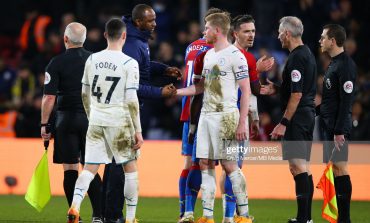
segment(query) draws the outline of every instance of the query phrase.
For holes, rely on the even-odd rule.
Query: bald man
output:
[[[54,107],[55,101],[57,99],[55,129],[55,133],[53,163],[63,164],[64,176],[63,186],[69,207],[72,203],[74,187],[78,176],[79,162],[84,166],[85,145],[85,141],[88,124],[88,120],[83,105],[81,97],[81,92],[82,86],[81,82],[84,71],[85,63],[91,53],[83,48],[83,44],[86,38],[86,27],[79,23],[73,22],[67,25],[64,35],[65,52],[51,59],[50,63],[46,66],[44,85],[44,95],[42,100],[41,117],[41,136],[45,142],[50,140],[51,135],[50,130],[51,128],[50,117]],[[97,174],[91,184],[88,193],[93,209],[93,223],[103,222],[101,218],[101,188],[102,184],[100,176]]]

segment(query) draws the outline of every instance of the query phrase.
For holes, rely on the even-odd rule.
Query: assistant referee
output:
[[[324,78],[322,100],[320,107],[320,128],[324,143],[324,162],[328,163],[329,161],[333,161],[334,182],[338,207],[338,223],[350,223],[350,205],[352,190],[352,186],[348,170],[348,140],[352,124],[352,106],[354,99],[354,85],[356,77],[356,64],[344,51],[343,45],[346,39],[346,34],[345,29],[341,26],[334,23],[324,26],[320,41],[322,52],[327,52],[330,56],[332,60],[325,74]]]
[[[64,35],[64,42],[66,49],[65,53],[54,57],[46,67],[44,86],[44,95],[42,100],[41,117],[41,135],[44,140],[49,140],[51,135],[45,131],[50,126],[49,121],[56,99],[57,101],[53,163],[63,164],[64,176],[63,187],[69,206],[72,202],[74,189],[78,175],[79,163],[84,164],[85,146],[85,142],[88,125],[88,120],[82,103],[81,94],[81,90],[82,86],[81,82],[84,71],[85,63],[91,53],[83,48],[83,44],[86,38],[86,27],[79,23],[73,22],[66,27]],[[101,217],[101,190],[102,182],[98,173],[90,185],[88,193],[93,209],[93,222],[97,223],[102,222]]]

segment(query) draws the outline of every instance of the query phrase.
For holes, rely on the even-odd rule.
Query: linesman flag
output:
[[[322,208],[322,217],[331,223],[337,223],[338,217],[338,211],[334,181],[334,176],[331,162],[329,162],[317,186],[317,188],[322,190],[323,192],[324,202]]]
[[[48,162],[47,154],[48,150],[49,141],[44,141],[45,151],[34,172],[29,185],[25,196],[25,200],[38,211],[41,212],[46,205],[49,201],[51,197],[50,181],[49,177]]]

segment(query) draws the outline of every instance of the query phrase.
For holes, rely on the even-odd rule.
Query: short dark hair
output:
[[[111,18],[105,25],[105,31],[107,34],[107,38],[110,40],[116,40],[120,38],[122,34],[122,33],[126,31],[126,24],[119,18]]]
[[[233,18],[231,24],[232,29],[235,31],[239,30],[240,29],[240,25],[244,24],[245,23],[255,23],[255,22],[254,18],[250,15],[246,14],[242,15],[239,15]]]
[[[138,19],[139,20],[143,20],[145,15],[145,11],[148,10],[152,10],[152,7],[148,5],[144,4],[139,4],[135,6],[132,11],[132,20],[134,21]]]
[[[334,38],[336,41],[338,47],[342,47],[346,39],[346,33],[345,29],[341,25],[335,24],[328,24],[323,27],[325,29],[327,29],[327,34],[328,38]]]

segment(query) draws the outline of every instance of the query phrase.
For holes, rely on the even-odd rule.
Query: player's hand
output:
[[[271,83],[271,81],[267,79],[268,84],[266,85],[261,85],[260,92],[261,95],[272,95],[276,93],[276,90],[274,85],[272,81]]]
[[[194,139],[197,126],[194,124],[190,124],[189,128],[188,137],[188,144],[192,144],[194,143]]]
[[[166,67],[165,74],[166,75],[172,77],[177,78],[177,80],[181,80],[182,78],[182,73],[180,69],[176,67],[168,67],[167,69]]]
[[[344,135],[334,135],[334,143],[337,150],[340,151],[340,148],[344,145],[345,141],[345,139]]]
[[[51,133],[49,133],[51,132],[47,133],[46,128],[46,126],[42,126],[41,129],[41,136],[43,139],[43,141],[49,141],[51,137]]]
[[[271,139],[274,140],[276,140],[284,136],[285,134],[286,128],[287,127],[279,123],[273,130],[271,134],[269,135],[271,135]]]
[[[256,68],[258,73],[265,72],[270,70],[274,64],[274,59],[273,57],[267,58],[266,59],[266,55],[263,56],[258,60],[256,64]]]
[[[136,143],[133,147],[134,150],[136,150],[140,149],[142,145],[144,142],[142,135],[142,133],[140,132],[136,132],[135,135],[135,141]]]
[[[246,125],[243,123],[239,123],[236,131],[236,139],[239,141],[243,141],[247,140],[247,132]]]
[[[172,83],[170,84],[169,84],[163,87],[162,90],[162,97],[171,97],[175,95],[176,95],[176,88]]]
[[[258,136],[259,132],[259,120],[253,120],[251,124],[251,138],[254,138]]]

